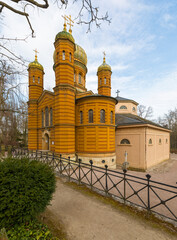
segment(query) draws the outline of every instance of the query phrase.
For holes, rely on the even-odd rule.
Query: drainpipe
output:
[[[145,169],[147,169],[147,126],[145,129]]]

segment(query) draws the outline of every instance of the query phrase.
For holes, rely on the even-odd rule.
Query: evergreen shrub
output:
[[[10,229],[6,231],[8,238],[8,240],[33,240],[31,239],[40,240],[60,240],[56,237],[53,237],[52,233],[46,225],[39,222],[35,220],[33,220],[33,221],[16,226],[18,225],[16,225]]]
[[[49,166],[38,161],[26,159],[6,159],[0,162],[0,228],[12,226],[12,225],[24,223],[29,221],[45,210],[46,206],[49,204],[55,189],[56,184],[55,175],[53,171]]]

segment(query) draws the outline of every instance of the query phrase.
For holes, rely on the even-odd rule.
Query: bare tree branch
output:
[[[148,106],[150,107],[147,107],[143,105],[139,105],[137,109],[138,111],[138,115],[143,118],[148,119],[152,117],[153,115],[153,111],[152,107]]]
[[[4,9],[4,7],[17,14],[25,16],[29,16],[28,13],[23,12],[16,9],[5,3],[0,1],[1,10],[3,7]],[[3,10],[0,11],[1,13],[2,11]]]
[[[100,27],[102,21],[106,21],[111,24],[111,19],[109,19],[107,11],[104,16],[99,16],[99,8],[94,6],[92,2],[92,0],[74,0],[72,4],[76,4],[78,2],[82,2],[81,7],[77,16],[75,19],[78,19],[78,24],[84,24],[88,25],[88,29],[87,32],[91,31],[91,24],[94,23],[98,27]],[[28,23],[30,27],[32,35],[33,38],[34,36],[34,31],[31,23],[29,19],[29,14],[25,11],[24,7],[24,11],[21,11],[17,8],[23,3],[27,3],[25,6],[29,5],[35,7],[45,9],[47,9],[49,6],[48,0],[41,0],[45,3],[42,4],[37,1],[33,0],[12,0],[10,1],[16,3],[16,7],[12,7],[10,4],[6,4],[5,2],[0,1],[0,12],[2,12],[3,8],[6,8],[15,13],[26,17]],[[67,8],[68,4],[68,0],[55,0],[55,4],[59,5],[60,2],[61,6]],[[84,20],[87,18],[84,18],[85,15],[89,16],[89,20]]]

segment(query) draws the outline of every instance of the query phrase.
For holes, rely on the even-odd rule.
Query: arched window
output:
[[[49,126],[49,114],[48,107],[46,107],[45,110],[45,125],[46,127]]]
[[[74,73],[74,82],[76,82],[76,73]]]
[[[72,59],[72,54],[70,52],[69,54],[69,59],[70,63]]]
[[[112,125],[113,121],[113,111],[111,111],[110,114],[110,122]]]
[[[135,113],[136,109],[134,106],[132,109]]]
[[[54,109],[50,108],[50,126],[54,125],[53,124],[53,110]]]
[[[106,78],[104,78],[104,84],[106,84]]]
[[[89,111],[89,123],[93,123],[93,110],[91,108]]]
[[[44,127],[44,113],[42,109],[42,127]]]
[[[62,60],[65,60],[65,51],[63,49],[62,56]]]
[[[162,142],[160,137],[159,142],[160,145]]]
[[[166,143],[168,143],[168,139],[166,139]]]
[[[120,143],[121,144],[130,144],[130,141],[127,139],[122,139]]]
[[[102,79],[100,77],[100,86],[102,83]]]
[[[149,139],[149,144],[152,144],[152,139]]]
[[[80,124],[83,124],[83,113],[84,112],[80,111]]]
[[[35,76],[33,76],[33,84],[35,81]]]
[[[123,105],[119,108],[122,109],[126,109],[128,108],[124,105]]]
[[[100,111],[100,123],[105,123],[105,110],[103,109],[101,110]]]
[[[79,84],[81,84],[81,73],[79,73]]]
[[[40,77],[38,77],[38,83],[40,83]]]

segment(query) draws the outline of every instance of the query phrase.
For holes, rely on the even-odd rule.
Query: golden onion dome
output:
[[[34,61],[30,63],[29,62],[28,68],[33,67],[33,68],[37,68],[43,71],[44,71],[44,69],[42,65],[37,61],[37,55],[35,55],[35,61]]]
[[[63,31],[58,33],[55,38],[55,41],[57,41],[57,39],[67,39],[74,43],[75,43],[75,41],[73,37],[70,33],[65,30],[67,29],[63,29]]]
[[[85,50],[80,46],[76,44],[76,49],[74,53],[74,59],[79,61],[85,65],[86,67],[87,63],[87,56]]]
[[[103,62],[98,68],[97,72],[104,70],[105,71],[111,71],[111,66],[107,64],[105,60],[105,56],[104,55]]]

